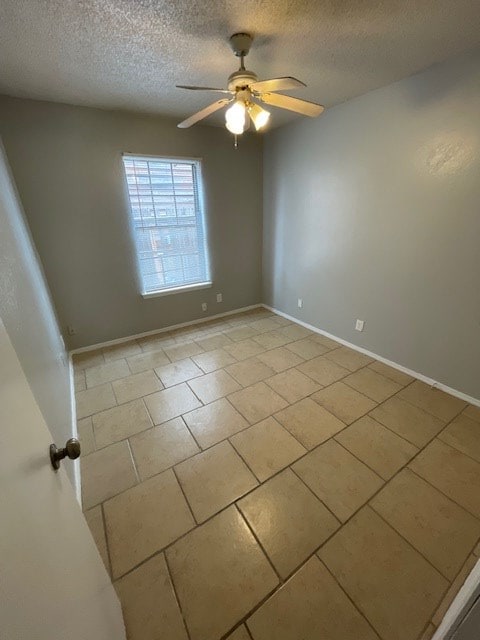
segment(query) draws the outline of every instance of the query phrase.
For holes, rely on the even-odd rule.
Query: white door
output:
[[[55,473],[50,465],[48,451],[52,438],[33,396],[3,324],[0,318],[0,638],[7,640],[123,640],[125,635],[120,605],[75,497],[74,491],[63,467]],[[67,459],[62,466],[73,463]],[[57,442],[58,447],[66,444]]]

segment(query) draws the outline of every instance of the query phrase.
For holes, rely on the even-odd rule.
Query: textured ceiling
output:
[[[238,67],[228,44],[228,36],[237,31],[249,31],[256,37],[246,65],[262,79],[283,75],[294,75],[309,86],[290,94],[330,106],[412,74],[448,57],[480,45],[480,0],[208,0],[201,2],[188,0],[0,0],[0,93],[24,97],[106,108],[123,109],[175,116],[181,119],[217,99],[217,95],[183,91],[174,87],[176,83],[225,87],[228,75]],[[272,108],[274,125],[282,124],[299,116]],[[218,115],[206,122],[218,123]]]

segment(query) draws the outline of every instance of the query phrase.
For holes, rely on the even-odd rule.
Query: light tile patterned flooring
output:
[[[413,640],[430,638],[480,552],[480,410],[370,358],[262,309],[251,311],[74,357],[79,435],[83,446],[82,466],[83,502],[88,524],[120,597],[130,640],[368,640]]]

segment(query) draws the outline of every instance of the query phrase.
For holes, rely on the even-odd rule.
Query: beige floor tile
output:
[[[310,378],[294,368],[276,375],[265,380],[266,384],[290,403],[294,403],[306,397],[319,390],[320,386]]]
[[[84,512],[84,516],[86,520],[93,538],[101,557],[107,571],[110,575],[110,566],[108,554],[106,538],[103,519],[102,509],[101,504]]]
[[[77,429],[78,439],[80,440],[81,448],[81,453],[83,457],[91,453],[96,449],[94,436],[93,431],[92,418],[88,417],[77,421]]]
[[[247,496],[238,502],[238,506],[281,577],[285,578],[310,556],[339,526],[339,522],[291,470],[287,469],[269,480]]]
[[[174,346],[168,347],[164,349],[166,355],[172,362],[190,357],[198,354],[203,352],[203,349],[194,342],[189,342],[185,343],[182,343]]]
[[[342,367],[347,369],[353,372],[373,362],[373,358],[342,345],[340,348],[332,350],[325,356],[329,359],[333,361]]]
[[[248,339],[229,345],[225,345],[223,348],[238,361],[246,359],[257,355],[266,349],[257,342],[252,339]],[[266,333],[261,335],[267,335]]]
[[[344,522],[356,511],[368,501],[375,492],[379,490],[384,483],[382,479],[335,441],[331,440],[318,447],[293,465],[293,469],[319,498],[324,502],[340,521]]]
[[[174,592],[163,554],[159,554],[126,576],[117,581],[115,585],[122,607],[127,634],[129,640],[158,640],[162,638],[170,640],[188,640],[187,634]]]
[[[141,483],[106,502],[104,508],[107,536],[109,547],[113,578],[119,577],[156,552],[165,547],[194,527],[195,523],[179,485],[172,470],[168,470]]]
[[[377,402],[382,402],[402,389],[402,386],[371,369],[365,367],[346,377],[343,382],[368,397]]]
[[[254,329],[255,331],[260,332],[268,332],[272,330],[275,330],[279,328],[279,324],[274,317],[269,317],[271,318],[266,318],[254,321],[250,323],[250,327]]]
[[[93,388],[78,392],[76,395],[76,410],[77,418],[80,419],[91,415],[98,412],[112,407],[116,405],[116,401],[110,382]]]
[[[242,341],[250,338],[258,334],[259,332],[250,326],[246,325],[225,330],[224,334],[234,342]]]
[[[139,355],[128,358],[127,361],[130,369],[132,373],[138,373],[169,364],[170,361],[163,350],[159,349],[146,352]]]
[[[335,340],[321,334],[314,333],[309,338],[313,340],[324,346],[330,350],[338,348],[343,345]]]
[[[205,449],[223,440],[247,427],[248,423],[245,419],[227,400],[223,398],[184,415],[184,419],[200,446]]]
[[[393,476],[400,468],[407,464],[418,451],[417,447],[408,442],[368,416],[365,416],[336,436],[337,440],[353,454],[386,480]]]
[[[315,393],[312,398],[347,424],[350,424],[368,412],[375,408],[376,404],[373,400],[358,392],[342,382],[337,382]]]
[[[406,468],[389,482],[386,486],[370,503],[375,510],[442,573],[449,580],[453,580],[480,536],[480,521],[475,518],[418,476]]]
[[[82,486],[82,505],[84,510],[88,509],[129,488],[136,484],[137,480],[128,443],[125,441],[117,443],[98,451],[92,453],[84,458],[80,457]]]
[[[305,360],[307,360],[323,355],[330,349],[310,338],[304,338],[304,339],[288,344],[286,348],[299,356]]]
[[[480,462],[480,424],[474,420],[468,418],[464,413],[456,418],[440,433],[438,437],[445,442],[456,449]]]
[[[327,386],[350,374],[349,370],[338,365],[334,362],[329,360],[324,356],[320,356],[304,362],[296,368],[311,378],[322,386]]]
[[[141,348],[137,342],[134,340],[132,341],[126,342],[111,346],[103,348],[103,352],[106,363],[107,362],[135,355],[141,353]]]
[[[463,408],[467,406],[467,403],[438,389],[433,388],[422,382],[417,380],[401,391],[398,395],[402,398],[421,408],[435,416],[445,421],[449,421],[457,415]]]
[[[263,381],[234,393],[229,398],[230,401],[237,410],[252,424],[260,421],[287,406],[287,402],[277,394],[268,386]]]
[[[438,627],[441,623],[447,611],[467,578],[477,563],[479,559],[475,556],[472,555],[468,557],[461,570],[451,585],[434,615],[432,619],[433,624]]]
[[[130,442],[135,463],[141,480],[147,479],[188,458],[200,451],[181,417],[177,417],[170,421],[131,437]]]
[[[104,363],[105,359],[102,350],[94,350],[81,353],[73,354],[72,356],[72,360],[75,370],[82,370],[87,368],[96,366]]]
[[[304,446],[309,450],[325,441],[346,427],[346,425],[331,413],[308,397],[298,402],[275,414],[275,418]]]
[[[192,640],[214,640],[222,637],[277,586],[278,579],[254,537],[236,508],[232,506],[216,516],[175,543],[167,552],[167,558],[176,590]]]
[[[164,347],[171,346],[175,344],[175,339],[171,336],[170,332],[161,332],[146,336],[145,336],[136,340],[143,352],[162,350]]]
[[[299,340],[308,336],[312,335],[312,331],[300,325],[294,324],[293,323],[279,330],[281,334],[293,341]]]
[[[262,347],[266,349],[270,349],[279,347],[289,343],[291,339],[282,334],[278,328],[274,330],[266,333],[263,333],[253,337],[252,340]]]
[[[279,373],[287,369],[289,369],[303,362],[303,358],[284,347],[279,347],[258,355],[257,358],[273,369],[273,373]]]
[[[210,373],[219,369],[227,366],[236,362],[235,358],[222,348],[221,348],[191,357],[193,361],[206,373]]]
[[[91,367],[85,370],[87,388],[90,388],[122,378],[130,375],[130,370],[125,359],[120,359]]]
[[[259,359],[264,354],[260,354],[260,356],[247,359],[233,364],[227,367],[226,370],[239,384],[245,387],[260,381],[275,374],[275,370]]]
[[[150,414],[153,420],[154,424],[160,424],[189,411],[201,406],[201,403],[185,382],[176,386],[160,391],[145,398],[145,403]]]
[[[472,405],[468,405],[464,410],[462,414],[473,420],[480,422],[480,407]]]
[[[81,369],[82,370],[75,370],[74,368],[74,387],[75,393],[82,391],[86,389],[86,383],[85,370]]]
[[[439,440],[435,439],[408,465],[418,474],[476,517],[480,517],[480,464],[474,460]]]
[[[248,619],[247,624],[254,640],[377,640],[378,636],[351,602],[322,563],[314,556],[296,573],[264,604]]]
[[[306,453],[306,449],[281,426],[272,416],[231,437],[230,441],[260,481],[262,482]]]
[[[390,640],[414,640],[426,625],[448,584],[444,577],[373,511],[369,507],[365,507],[325,544],[318,554],[347,593],[363,613],[382,638]]]
[[[165,387],[173,386],[191,379],[200,376],[204,373],[189,357],[185,359],[176,361],[172,363],[155,369],[155,372],[162,382]]]
[[[419,447],[423,447],[444,428],[444,422],[419,408],[407,402],[396,396],[383,403],[370,412],[370,416],[413,444]]]
[[[238,627],[233,633],[229,634],[229,635],[226,640],[251,640],[251,637],[248,632],[244,624],[243,626]]]
[[[189,503],[197,522],[204,521],[255,487],[258,483],[253,475],[229,442],[221,442],[206,451],[195,456],[176,466],[175,471]]]
[[[163,385],[153,371],[147,371],[136,374],[111,382],[118,404],[122,404],[142,397],[163,389]]]
[[[152,426],[152,422],[142,399],[138,399],[107,410],[94,415],[92,419],[95,439],[97,448],[101,448],[126,438],[134,434],[148,429]]]
[[[231,339],[223,333],[220,333],[212,335],[207,335],[204,337],[195,340],[198,345],[206,352],[210,352],[219,349],[224,346],[232,343]]]
[[[219,370],[189,381],[189,386],[205,405],[236,391],[240,390],[241,386],[224,370]]]
[[[413,377],[399,370],[385,364],[379,361],[375,361],[368,365],[368,369],[372,369],[378,373],[403,386],[411,383],[414,379]]]

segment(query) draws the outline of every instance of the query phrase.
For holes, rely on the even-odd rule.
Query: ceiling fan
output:
[[[289,110],[310,117],[316,117],[324,111],[324,107],[318,104],[293,97],[276,93],[280,91],[293,89],[306,86],[302,81],[292,77],[283,77],[260,81],[255,73],[244,68],[244,58],[249,52],[253,39],[251,35],[246,33],[236,33],[230,37],[230,43],[234,53],[241,61],[239,70],[231,74],[228,79],[227,89],[180,85],[176,85],[178,89],[199,90],[228,94],[228,97],[220,99],[194,114],[177,125],[180,128],[187,128],[226,106],[230,105],[225,114],[226,120],[226,128],[236,136],[241,134],[248,129],[251,121],[257,131],[263,128],[269,120],[271,114],[258,103],[262,103]]]

